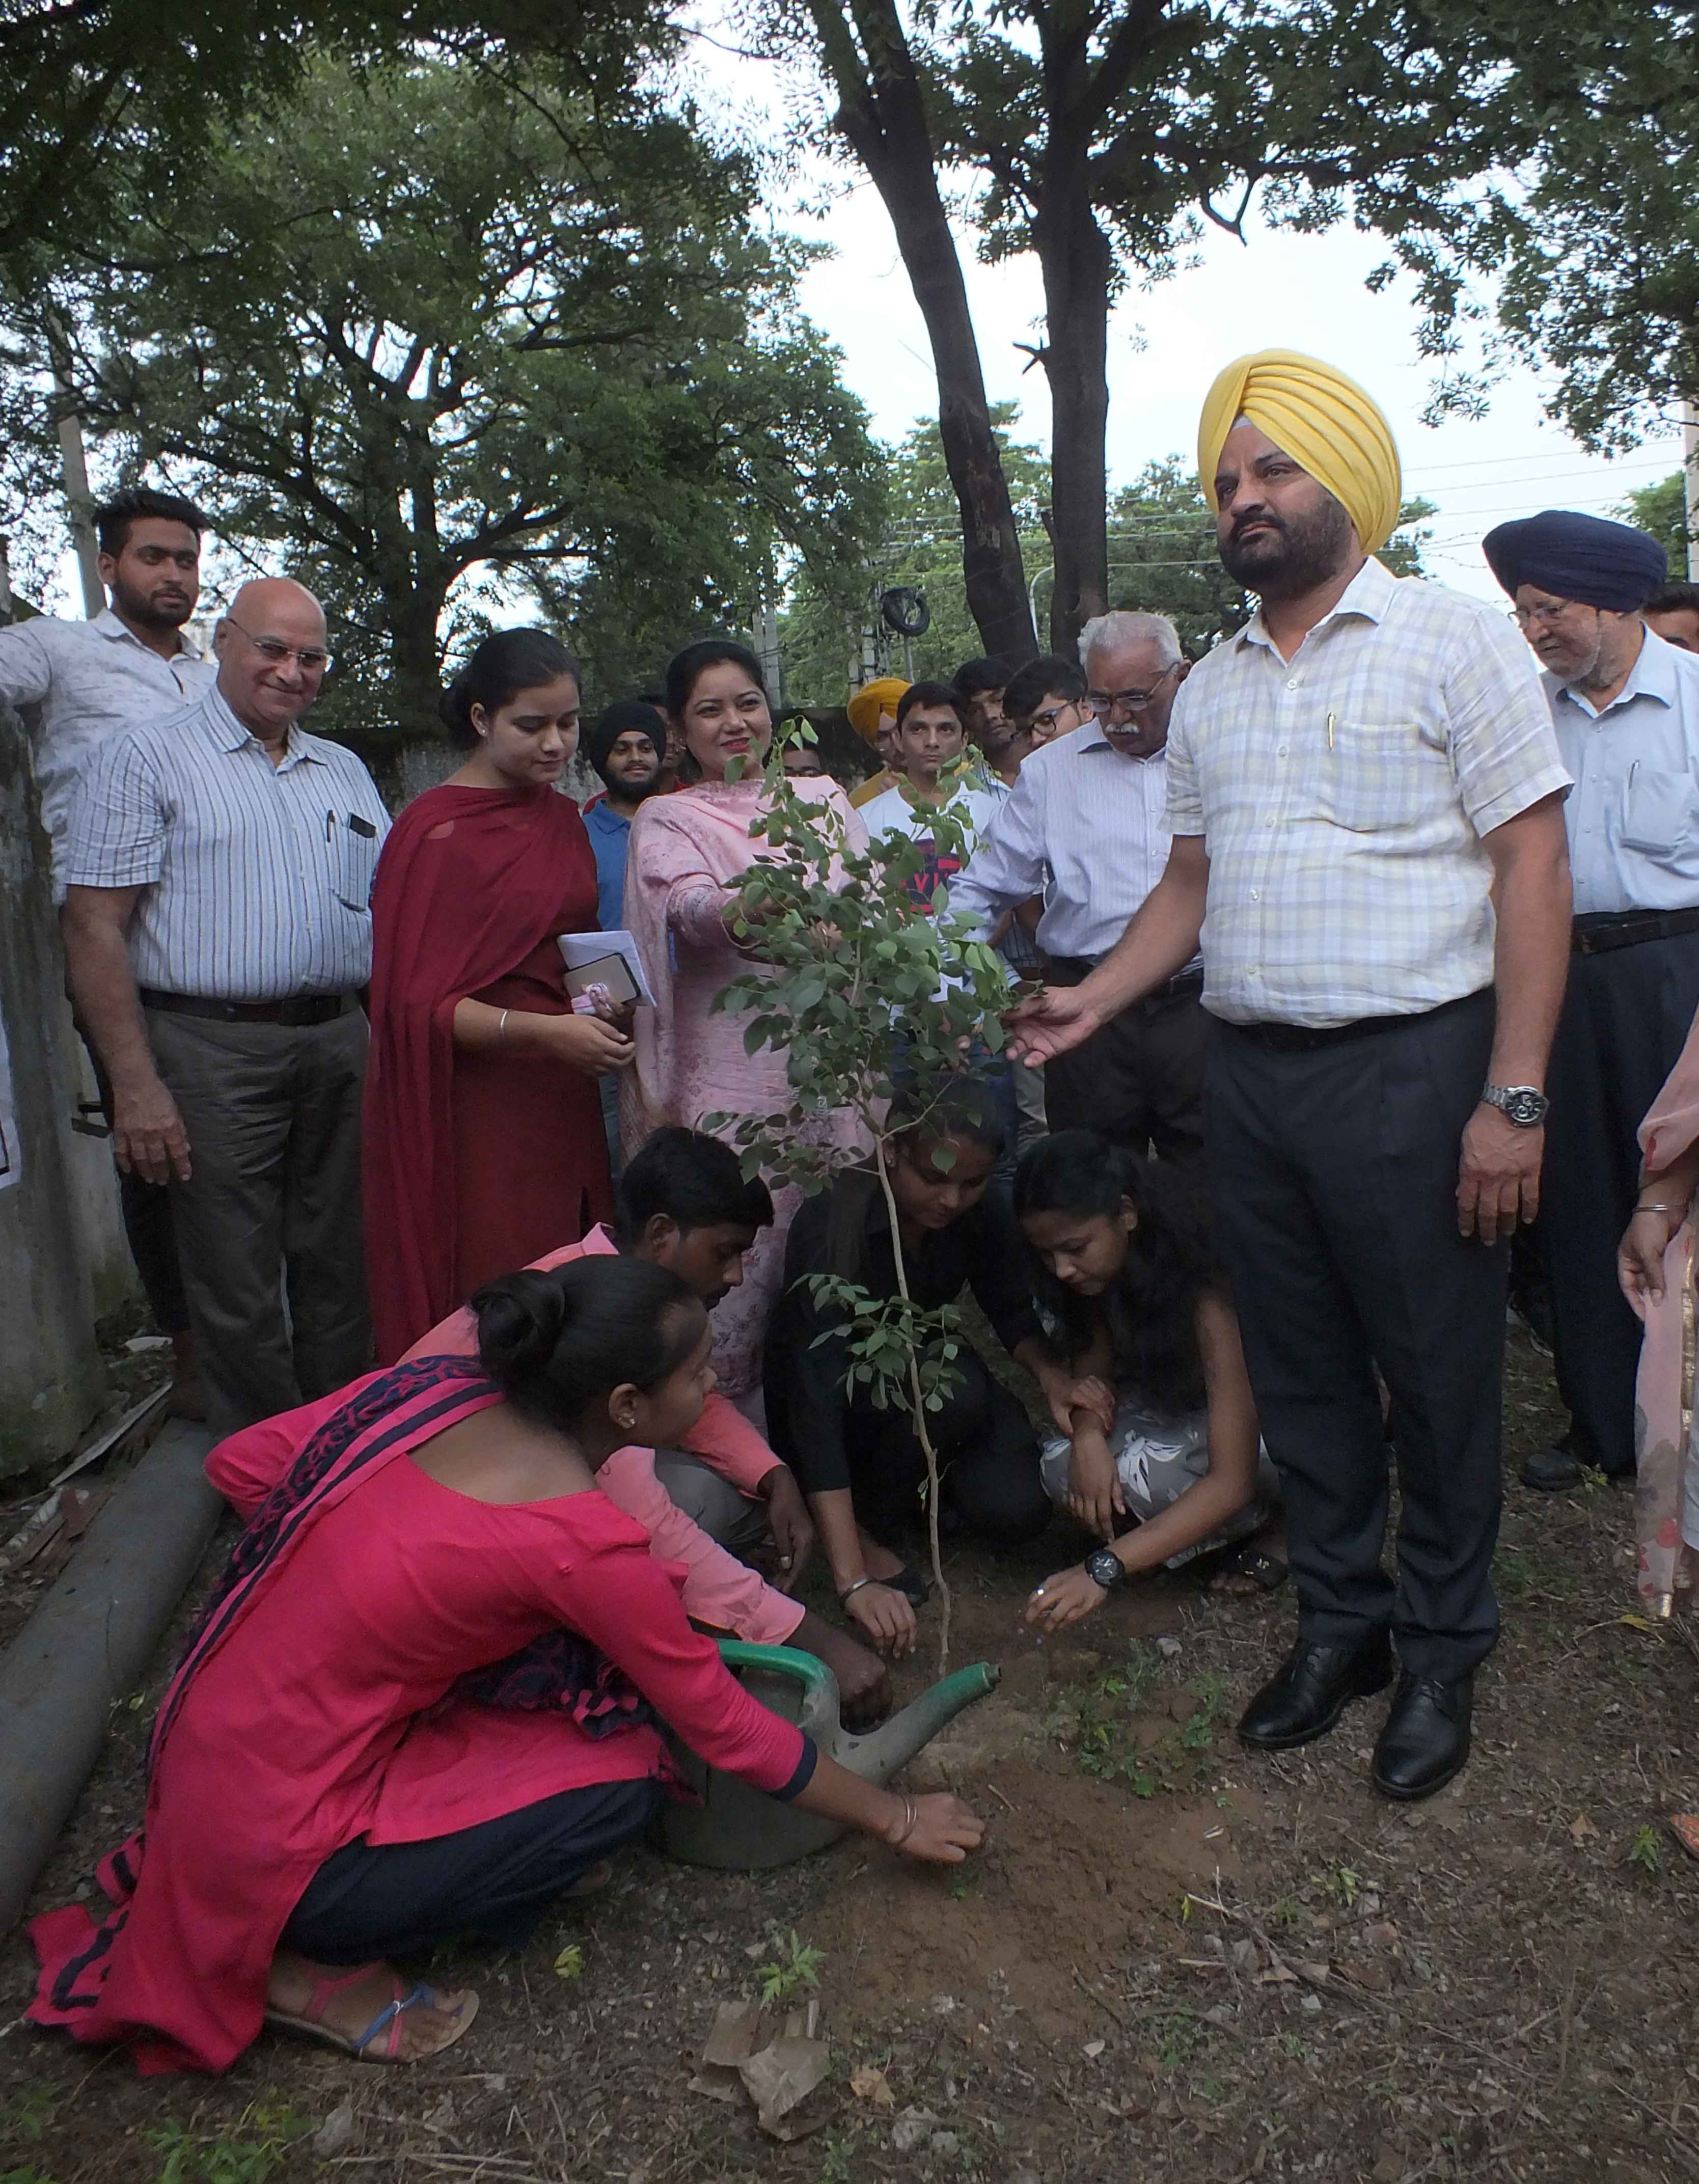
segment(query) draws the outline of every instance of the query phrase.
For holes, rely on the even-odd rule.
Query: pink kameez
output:
[[[748,1013],[712,1012],[713,998],[733,979],[760,966],[759,953],[736,944],[724,930],[723,914],[729,895],[767,846],[750,828],[768,807],[765,785],[759,775],[735,784],[709,783],[643,804],[633,821],[627,869],[624,917],[637,939],[658,1006],[637,1011],[635,1066],[625,1074],[621,1093],[621,1138],[627,1160],[655,1130],[671,1124],[701,1128],[705,1116],[720,1112],[738,1118],[787,1109],[793,1101],[783,1050],[744,1048]],[[716,1309],[713,1362],[721,1386],[736,1400],[760,1389],[765,1332],[782,1284],[786,1234],[801,1197],[794,1185],[774,1188],[775,1217],[745,1260],[743,1284]],[[789,784],[800,797],[821,805],[823,827],[840,833],[846,850],[866,848],[866,831],[835,782],[802,778]],[[827,1127],[839,1142],[855,1143],[855,1118],[840,1112]],[[833,884],[844,885],[841,866],[833,859]],[[732,1143],[733,1126],[716,1133]]]
[[[1699,1451],[1695,1444],[1695,1220],[1691,1207],[1665,1250],[1663,1299],[1655,1306],[1633,1301],[1646,1327],[1635,1390],[1637,1586],[1648,1611],[1661,1619],[1670,1616],[1678,1594],[1691,1591],[1699,1563]],[[1645,1176],[1663,1172],[1699,1139],[1699,1019],[1696,1019],[1685,1046],[1639,1132]]]

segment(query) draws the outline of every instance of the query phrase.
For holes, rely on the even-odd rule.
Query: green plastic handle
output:
[[[796,1649],[723,1639],[716,1641],[722,1660],[729,1669],[759,1669],[787,1676],[811,1691],[837,1685],[832,1671],[813,1655]]]

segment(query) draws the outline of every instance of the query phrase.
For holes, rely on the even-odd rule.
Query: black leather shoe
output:
[[[1309,1644],[1300,1640],[1281,1669],[1253,1698],[1238,1725],[1240,1741],[1257,1750],[1281,1751],[1301,1746],[1330,1731],[1351,1700],[1379,1692],[1392,1679],[1391,1657],[1387,1633],[1383,1630],[1352,1645]]]
[[[1551,1492],[1570,1490],[1578,1485],[1590,1467],[1568,1448],[1559,1445],[1539,1450],[1524,1460],[1519,1474],[1523,1484],[1536,1490]]]
[[[1401,1676],[1390,1714],[1375,1749],[1372,1771],[1374,1786],[1388,1797],[1411,1802],[1430,1795],[1454,1779],[1468,1763],[1471,1741],[1472,1677],[1451,1681],[1417,1678],[1407,1671]]]

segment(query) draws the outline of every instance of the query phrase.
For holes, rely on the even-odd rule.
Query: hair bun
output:
[[[452,679],[441,694],[437,708],[438,715],[445,727],[463,736],[471,733],[470,677],[464,667]]]
[[[491,1377],[504,1386],[527,1381],[543,1370],[554,1355],[567,1317],[566,1300],[559,1280],[549,1273],[526,1270],[501,1277],[481,1289],[471,1301],[478,1328],[478,1357]]]

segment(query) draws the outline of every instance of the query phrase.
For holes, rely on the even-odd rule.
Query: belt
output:
[[[1576,916],[1572,922],[1571,952],[1590,956],[1654,940],[1699,931],[1699,907],[1672,911],[1631,911],[1616,913],[1589,913]]]
[[[1429,1011],[1361,1019],[1348,1023],[1323,1027],[1304,1027],[1274,1022],[1243,1023],[1223,1021],[1223,1028],[1277,1052],[1307,1052],[1358,1039],[1410,1028],[1479,1001],[1492,990],[1485,987],[1476,993],[1444,1003]]]
[[[237,1023],[265,1023],[298,1028],[318,1025],[341,1017],[354,998],[349,994],[302,995],[270,1002],[249,1003],[210,1000],[142,988],[139,996],[144,1008],[212,1021]]]
[[[1200,968],[1178,972],[1152,990],[1133,1006],[1145,1006],[1202,992],[1205,974]],[[1078,985],[1098,968],[1100,959],[1072,958],[1043,955],[1040,960],[1044,974],[1056,983]]]

